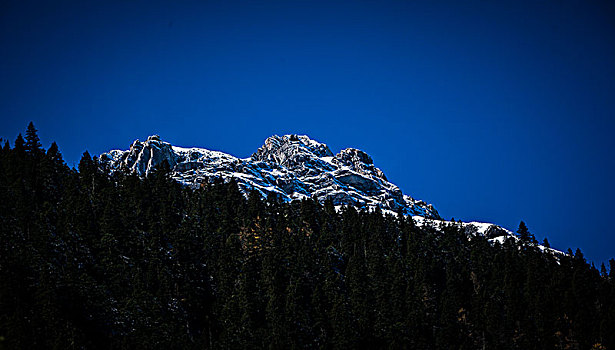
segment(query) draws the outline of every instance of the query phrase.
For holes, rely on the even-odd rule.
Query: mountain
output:
[[[364,210],[386,206],[359,182],[346,181],[351,175],[370,182],[384,194],[394,188],[366,154],[348,149],[335,156],[325,145],[301,136],[272,137],[249,159],[239,159],[220,152],[177,148],[155,137],[134,144],[129,151],[113,151],[103,156],[102,164],[84,152],[77,171],[66,166],[56,145],[43,149],[33,126],[29,126],[26,140],[19,136],[13,149],[7,144],[0,151],[0,242],[0,308],[0,349],[72,348],[187,349],[283,348],[542,349],[614,349],[615,341],[615,259],[599,269],[587,262],[580,249],[565,254],[540,246],[524,223],[519,225],[518,235],[490,223],[448,221],[424,215],[390,215],[391,209]],[[337,189],[364,201],[363,210],[318,205],[315,200],[292,201],[298,190],[281,186],[278,180],[293,180],[315,199],[320,179],[328,176],[347,187]],[[253,191],[243,198],[239,188],[260,190],[264,195],[282,194],[289,204],[276,199],[261,203]],[[212,180],[214,185],[200,186]]]
[[[427,225],[438,229],[445,225],[458,224],[467,235],[480,235],[501,243],[506,239],[518,239],[513,232],[494,224],[475,222],[455,222],[443,220],[433,206],[403,193],[399,188],[388,180],[383,171],[376,167],[371,157],[359,149],[347,148],[334,155],[327,145],[303,135],[275,135],[267,138],[262,146],[248,158],[239,158],[222,152],[199,148],[187,148],[174,146],[155,135],[148,137],[145,141],[135,140],[128,150],[112,150],[100,156],[101,166],[111,173],[120,171],[145,177],[166,161],[170,167],[172,178],[185,185],[194,188],[220,180],[227,182],[234,179],[242,193],[247,196],[250,191],[255,190],[265,197],[275,194],[287,202],[312,197],[322,204],[329,199],[338,207],[347,205],[372,210],[378,207],[384,212],[410,214],[418,225]],[[563,253],[537,244],[541,250],[556,254]]]
[[[252,190],[258,190],[264,197],[274,194],[286,201],[314,198],[321,203],[330,198],[335,206],[350,205],[360,208],[372,209],[376,208],[434,219],[441,219],[436,209],[431,205],[404,194],[397,186],[390,182],[382,171],[375,166],[371,157],[359,149],[347,148],[334,155],[326,144],[314,140],[304,135],[270,136],[265,142],[251,157],[243,159],[221,152],[198,148],[186,148],[174,146],[155,135],[149,137],[144,141],[135,140],[128,150],[113,150],[100,156],[101,163],[112,172],[123,171],[141,176],[146,176],[165,160],[171,168],[173,178],[183,184],[195,188],[218,179],[226,181],[234,178],[243,194],[247,194]]]

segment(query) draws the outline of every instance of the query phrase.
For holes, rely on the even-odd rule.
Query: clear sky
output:
[[[613,182],[615,162],[615,6],[612,0],[562,1],[261,1],[52,1],[0,0],[0,136],[12,140],[33,120],[46,147],[56,140],[68,163],[74,166],[85,149],[95,155],[114,148],[127,149],[132,141],[155,133],[175,145],[211,148],[242,157],[250,156],[270,134],[303,133],[328,144],[334,153],[349,146],[369,152],[378,167],[406,193],[434,204],[444,218],[493,222],[514,230],[523,219],[540,241],[546,235],[555,248],[580,247],[588,259],[599,263],[615,256],[615,186]]]

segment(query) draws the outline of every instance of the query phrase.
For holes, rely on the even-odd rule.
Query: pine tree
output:
[[[532,243],[536,244],[537,242],[533,234],[531,234],[525,223],[521,221],[518,228],[517,232],[518,236],[522,242],[527,243]]]
[[[603,278],[607,278],[608,277],[608,273],[606,267],[604,263],[601,263],[600,273]]]
[[[96,178],[97,168],[95,160],[91,157],[88,151],[85,151],[82,156],[78,165],[79,174],[80,176],[82,185],[85,190],[92,195],[95,191],[96,187]]]
[[[26,149],[25,142],[24,137],[23,139],[21,132],[17,137],[14,143],[14,150],[18,155],[22,155],[25,154]]]
[[[58,166],[64,165],[64,162],[62,156],[56,143],[57,142],[53,142],[47,151],[46,155],[49,160],[53,162]]]
[[[44,152],[37,133],[38,131],[34,126],[34,125],[31,121],[27,127],[26,134],[25,151],[34,157],[40,157]]]

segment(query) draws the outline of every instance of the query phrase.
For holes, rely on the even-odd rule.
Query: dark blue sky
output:
[[[126,149],[134,139],[157,133],[174,144],[221,150],[242,157],[250,156],[270,134],[303,133],[328,144],[334,152],[353,146],[367,151],[386,175],[406,193],[434,204],[443,217],[494,222],[514,230],[522,219],[541,241],[546,235],[555,248],[580,247],[588,258],[599,263],[615,255],[615,186],[612,180],[615,167],[615,11],[613,1],[368,1],[339,2],[291,1],[239,2],[227,1],[41,1],[7,0],[0,3],[0,136],[12,140],[33,120],[46,147],[56,140],[69,164],[75,164],[84,150],[97,154],[113,148]]]

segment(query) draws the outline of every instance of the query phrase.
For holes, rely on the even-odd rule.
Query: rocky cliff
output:
[[[183,184],[193,187],[220,179],[227,181],[234,177],[244,195],[254,189],[266,197],[274,193],[286,201],[314,198],[320,202],[330,199],[337,206],[350,205],[360,208],[376,208],[437,219],[439,215],[433,206],[404,194],[398,187],[390,182],[382,171],[375,166],[371,157],[363,151],[352,148],[345,149],[335,154],[324,144],[303,135],[270,136],[251,157],[243,159],[221,152],[198,148],[186,148],[174,146],[155,135],[144,141],[135,140],[128,150],[114,150],[100,155],[101,162],[111,171],[123,171],[141,176],[146,176],[165,160],[172,170],[172,177]]]

